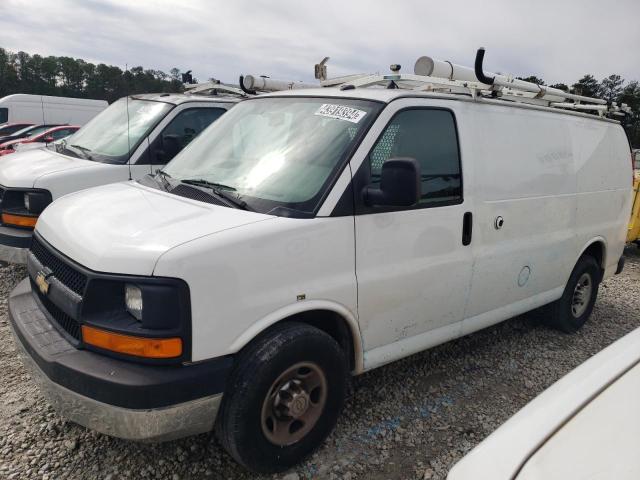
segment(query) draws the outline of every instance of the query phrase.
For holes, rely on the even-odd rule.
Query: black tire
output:
[[[242,350],[228,381],[216,423],[216,435],[226,450],[238,463],[255,472],[268,473],[283,471],[298,463],[320,446],[333,429],[343,406],[348,380],[348,364],[344,352],[333,338],[321,330],[305,324],[288,322],[275,327],[255,340]],[[313,362],[325,376],[326,396],[317,420],[310,422],[311,430],[293,444],[284,446],[272,443],[263,432],[263,410],[267,397],[272,398],[274,384],[285,371],[302,362]]]
[[[597,261],[592,257],[588,255],[584,255],[578,261],[572,272],[564,291],[563,296],[558,300],[544,307],[541,312],[544,323],[551,327],[567,333],[574,333],[580,329],[590,317],[596,301],[599,286],[602,276],[602,271]],[[580,308],[577,312],[573,309],[574,305],[574,296],[578,283],[586,275],[590,277],[591,285],[590,293],[585,300],[584,308]]]

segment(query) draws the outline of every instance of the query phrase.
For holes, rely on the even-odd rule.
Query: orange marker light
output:
[[[7,225],[11,225],[34,228],[36,224],[38,217],[2,213],[2,223]]]
[[[88,344],[107,350],[125,354],[148,358],[172,358],[179,357],[182,353],[182,340],[179,338],[147,338],[125,335],[87,326],[82,326],[82,331],[83,341]]]

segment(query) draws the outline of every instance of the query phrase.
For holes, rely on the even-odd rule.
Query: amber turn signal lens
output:
[[[3,213],[1,217],[2,219],[2,223],[8,225],[12,225],[24,227],[29,227],[34,228],[36,224],[38,217],[18,215]]]
[[[182,353],[182,340],[179,338],[148,338],[125,335],[87,326],[82,326],[82,336],[85,343],[91,345],[107,350],[140,357],[151,358],[172,358],[179,357]]]

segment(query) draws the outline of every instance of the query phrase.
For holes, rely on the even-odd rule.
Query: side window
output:
[[[402,111],[395,115],[378,140],[369,156],[372,183],[379,183],[382,165],[387,159],[397,157],[410,157],[416,159],[421,166],[422,194],[420,205],[431,206],[458,202],[462,200],[462,183],[457,135],[453,114],[449,111],[436,109],[412,109]]]
[[[8,108],[0,108],[0,124],[4,123],[8,121]]]
[[[160,144],[159,148],[162,152],[161,158],[157,160],[157,163],[167,163],[192,140],[201,132],[222,115],[227,110],[216,108],[192,108],[181,112],[165,127],[160,136]]]

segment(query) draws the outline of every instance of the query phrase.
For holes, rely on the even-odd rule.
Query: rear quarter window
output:
[[[0,124],[4,123],[8,121],[8,108],[4,107],[2,108],[0,108]]]

